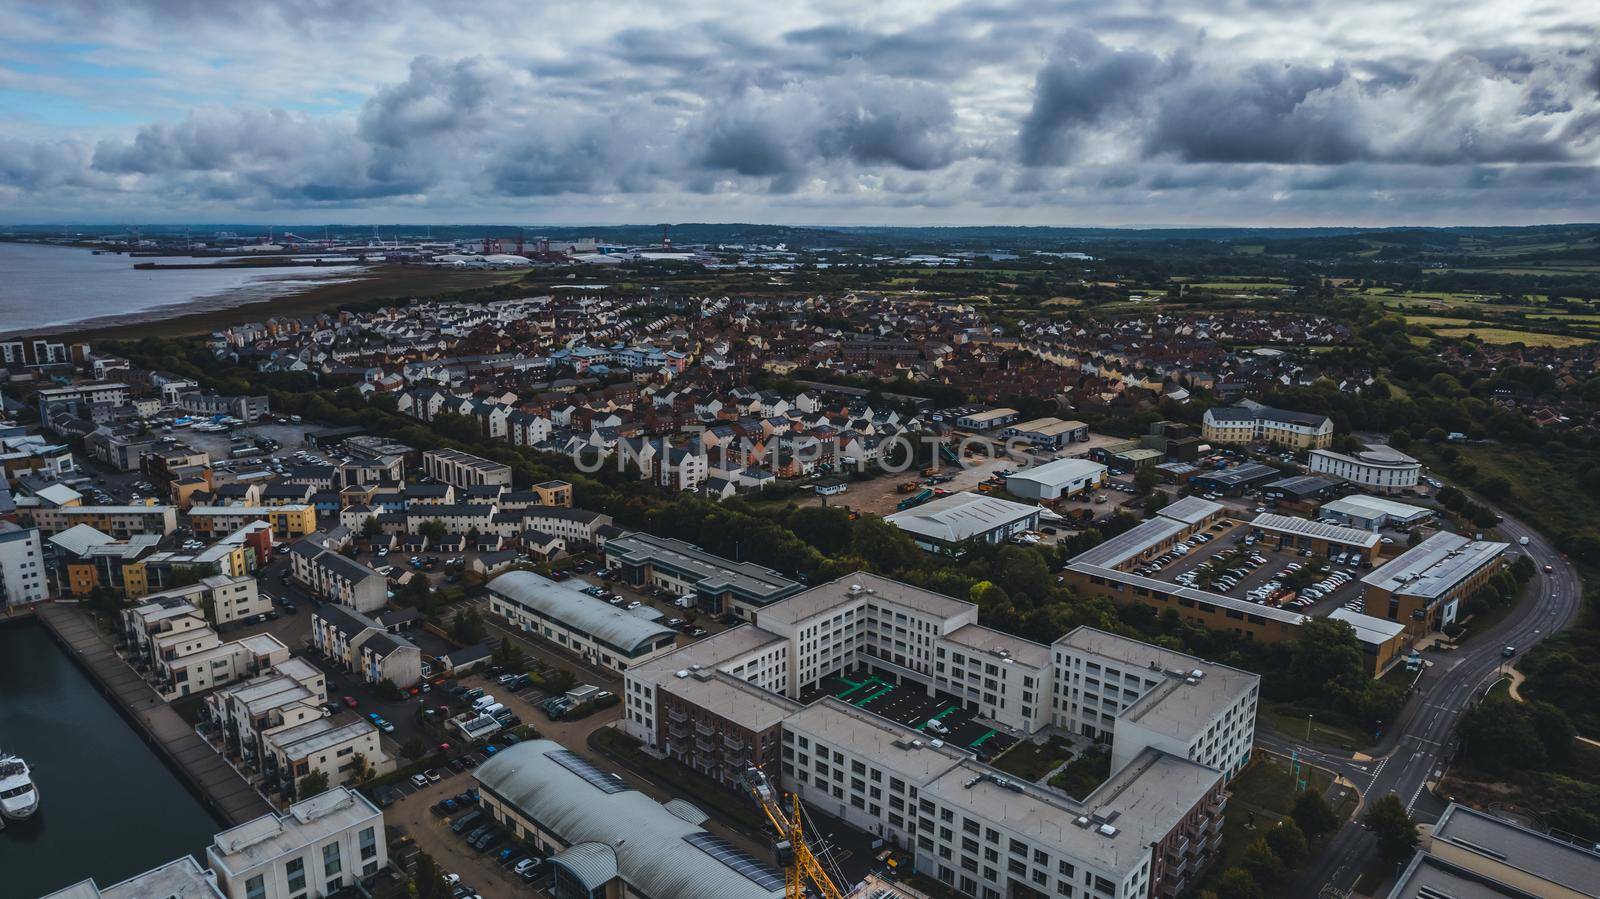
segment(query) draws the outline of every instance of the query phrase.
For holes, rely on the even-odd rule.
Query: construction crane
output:
[[[746,770],[745,784],[778,834],[776,848],[779,864],[784,870],[786,886],[785,899],[808,899],[807,883],[826,899],[845,899],[845,895],[834,883],[806,842],[800,800],[794,795],[792,812],[785,812],[781,794],[759,768],[753,767]]]

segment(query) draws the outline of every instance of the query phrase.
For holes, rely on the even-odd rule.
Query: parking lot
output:
[[[885,718],[920,731],[930,738],[973,751],[985,759],[994,757],[1014,743],[1015,739],[979,722],[958,698],[942,693],[929,696],[922,685],[912,683],[897,685],[889,677],[863,671],[827,677],[816,689],[802,696],[801,701],[808,704],[829,695]]]
[[[1248,524],[1215,525],[1139,571],[1166,581],[1258,603],[1285,607],[1310,615],[1324,615],[1342,605],[1359,606],[1361,593],[1359,566],[1309,554],[1305,551],[1275,550],[1250,542]]]

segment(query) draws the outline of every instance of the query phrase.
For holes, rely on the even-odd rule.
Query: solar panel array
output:
[[[685,835],[683,839],[754,883],[762,889],[770,891],[784,890],[786,884],[782,873],[721,838],[707,832],[701,831]]]
[[[630,789],[619,777],[598,768],[589,761],[565,749],[547,751],[546,756],[606,794],[615,794]]]

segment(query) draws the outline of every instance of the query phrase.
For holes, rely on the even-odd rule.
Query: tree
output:
[[[432,541],[438,541],[447,536],[448,532],[444,523],[438,517],[423,522],[417,526],[418,534]]]
[[[1289,869],[1297,869],[1309,859],[1309,847],[1305,834],[1292,818],[1285,818],[1265,834],[1265,840],[1279,860]]]
[[[1269,889],[1285,880],[1289,873],[1281,859],[1277,856],[1264,836],[1259,837],[1246,848],[1239,861],[1240,866],[1249,872],[1258,885]]]
[[[850,550],[852,555],[858,556],[867,561],[877,571],[890,574],[906,569],[915,567],[926,558],[906,532],[876,516],[864,516],[855,522],[852,528]]]
[[[478,643],[484,639],[486,629],[481,618],[475,610],[469,609],[455,616],[451,624],[450,631],[452,637],[460,643],[467,645]]]
[[[369,540],[374,537],[378,536],[381,532],[381,528],[375,516],[369,516],[363,520],[360,533],[362,537]]]
[[[1335,687],[1353,691],[1362,689],[1367,681],[1361,646],[1352,627],[1348,623],[1324,618],[1312,618],[1302,625],[1290,651],[1288,676],[1294,695],[1304,697],[1330,697]]]
[[[508,670],[518,671],[525,670],[527,663],[527,657],[524,651],[508,637],[503,637],[494,647],[492,655],[493,663]]]
[[[1305,790],[1300,793],[1293,806],[1291,816],[1303,834],[1315,839],[1334,830],[1338,825],[1337,817],[1321,793],[1311,790]]]
[[[1249,871],[1235,866],[1224,871],[1217,883],[1216,892],[1218,899],[1263,899],[1262,889]]]
[[[1548,752],[1531,716],[1520,704],[1506,696],[1497,695],[1483,701],[1463,714],[1459,725],[1463,749],[1473,766],[1487,774],[1501,776],[1520,770],[1541,770],[1548,765]]]
[[[399,751],[401,756],[409,761],[414,761],[422,756],[425,751],[424,745],[419,737],[412,736],[400,744]]]
[[[1375,801],[1365,814],[1364,821],[1375,836],[1380,857],[1386,864],[1395,865],[1408,858],[1414,850],[1418,840],[1415,824],[1410,818],[1402,801],[1396,794],[1390,793]]]
[[[327,774],[321,771],[314,771],[299,779],[296,790],[296,798],[303,799],[321,794],[329,789],[329,782]]]

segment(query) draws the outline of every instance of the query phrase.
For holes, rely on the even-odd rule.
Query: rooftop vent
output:
[[[1119,829],[1109,824],[1103,824],[1098,828],[1098,832],[1102,835],[1108,837],[1114,837],[1119,833]]]
[[[686,669],[675,671],[674,676],[679,679],[686,678],[690,676],[690,671]]]
[[[1085,816],[1078,816],[1073,822],[1076,827],[1087,829],[1091,822],[1089,818]]]

